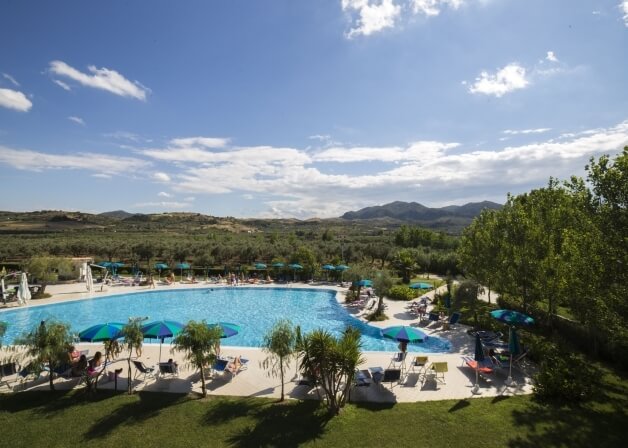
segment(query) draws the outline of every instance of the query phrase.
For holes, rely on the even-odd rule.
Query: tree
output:
[[[402,282],[406,284],[410,283],[411,277],[418,267],[416,263],[416,255],[414,251],[410,249],[401,249],[395,256],[393,260],[393,264],[395,268],[399,273],[402,277]]]
[[[383,298],[388,295],[390,290],[393,285],[392,279],[388,272],[389,271],[380,271],[375,274],[373,282],[373,288],[375,293],[378,297],[378,305],[374,315],[380,316],[384,316],[384,307]]]
[[[123,345],[128,351],[127,364],[128,362],[128,381],[127,386],[129,395],[133,392],[133,387],[131,379],[131,358],[134,350],[136,355],[137,356],[141,356],[141,350],[144,336],[141,330],[141,318],[130,318],[128,323],[122,328],[121,335],[124,339]]]
[[[360,334],[359,330],[348,326],[339,338],[335,337],[327,331],[322,329],[316,330],[304,336],[300,344],[301,370],[304,374],[314,379],[323,390],[329,414],[337,415],[345,404],[354,381],[356,368],[364,361],[360,351],[361,347]]]
[[[284,376],[288,361],[295,350],[295,345],[296,335],[290,320],[281,320],[276,323],[264,337],[262,344],[263,351],[270,355],[262,362],[263,369],[269,369],[272,376],[280,375],[281,385],[281,396],[280,401],[284,401]]]
[[[15,345],[26,345],[25,357],[30,360],[31,365],[44,365],[48,366],[50,372],[49,379],[50,390],[55,390],[53,379],[54,377],[53,372],[57,371],[61,366],[67,364],[68,358],[68,353],[72,345],[72,342],[69,324],[53,321],[46,322],[42,321],[38,327],[29,333],[16,340]]]
[[[213,365],[217,357],[222,332],[220,328],[216,326],[208,326],[205,321],[198,322],[191,320],[173,340],[174,350],[185,352],[185,360],[199,370],[202,386],[202,394],[205,398],[207,394],[204,373],[204,367]]]

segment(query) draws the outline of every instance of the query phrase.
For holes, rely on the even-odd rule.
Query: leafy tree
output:
[[[70,328],[68,324],[54,321],[42,322],[34,330],[16,340],[16,345],[24,345],[26,348],[25,355],[30,361],[31,365],[47,365],[50,371],[49,382],[51,391],[55,389],[53,380],[54,378],[53,372],[57,370],[62,366],[67,364],[68,358],[68,353],[72,345],[72,341],[70,332]]]
[[[384,297],[389,295],[392,287],[393,283],[392,279],[388,271],[381,271],[374,274],[373,287],[375,293],[378,297],[378,305],[374,315],[377,317],[384,317],[384,305],[383,301]]]
[[[406,284],[410,283],[410,280],[413,274],[418,268],[416,261],[416,255],[415,251],[408,249],[402,249],[398,251],[393,260],[393,265],[402,277],[402,282]]]
[[[173,344],[175,350],[184,352],[186,361],[199,370],[202,386],[202,394],[205,398],[207,394],[204,373],[204,367],[213,365],[217,357],[221,334],[220,328],[215,326],[209,327],[205,321],[195,321],[191,320],[174,339]]]
[[[333,415],[337,415],[345,404],[354,380],[355,370],[364,360],[361,354],[360,331],[354,328],[347,327],[338,339],[326,330],[316,330],[304,336],[299,346],[301,352],[301,371],[308,376],[313,377],[315,381],[323,390],[328,412]]]
[[[474,280],[465,280],[459,284],[457,289],[455,290],[454,299],[458,307],[465,305],[469,307],[474,317],[475,327],[479,328],[477,306],[479,285]]]
[[[128,323],[122,328],[121,334],[124,339],[123,345],[128,351],[127,364],[128,362],[128,382],[127,386],[129,395],[133,392],[133,387],[131,378],[131,358],[134,351],[135,351],[136,356],[141,356],[141,352],[144,336],[141,330],[141,318],[130,318]]]
[[[274,325],[264,337],[262,344],[263,351],[270,355],[262,362],[263,369],[270,369],[270,374],[274,376],[279,375],[281,382],[281,396],[280,401],[284,401],[284,375],[289,359],[294,354],[296,335],[290,320],[280,320]]]

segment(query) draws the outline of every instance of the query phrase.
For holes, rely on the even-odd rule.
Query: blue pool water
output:
[[[15,338],[35,328],[41,321],[53,318],[70,324],[72,331],[76,333],[98,323],[111,322],[126,322],[129,317],[148,317],[150,321],[167,319],[185,323],[190,320],[222,321],[236,323],[243,329],[238,335],[223,340],[223,345],[234,346],[260,347],[263,337],[278,319],[286,318],[306,332],[321,328],[325,329],[337,335],[347,326],[357,327],[362,335],[363,351],[397,351],[397,341],[382,338],[378,328],[368,325],[351,316],[335,299],[335,291],[309,289],[249,288],[244,287],[230,288],[218,288],[154,291],[95,298],[58,304],[8,310],[0,313],[0,320],[8,323],[7,333],[3,339],[4,344],[11,344]],[[450,351],[450,342],[437,337],[430,337],[425,343],[409,344],[408,351],[441,352]]]

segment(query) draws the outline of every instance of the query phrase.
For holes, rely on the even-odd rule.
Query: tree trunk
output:
[[[128,362],[128,380],[127,382],[128,394],[132,394],[132,390],[131,373],[131,360],[130,355],[127,360]]]
[[[280,368],[281,388],[281,394],[280,401],[284,401],[284,369],[283,358],[280,358],[279,363],[280,361]]]
[[[53,381],[54,380],[53,375],[53,370],[51,361],[49,359],[48,364],[50,368],[49,379],[50,390],[55,390],[54,384]]]
[[[203,368],[204,367],[200,366],[200,373],[201,379],[202,393],[203,397],[205,397],[207,396],[205,379],[204,376]]]

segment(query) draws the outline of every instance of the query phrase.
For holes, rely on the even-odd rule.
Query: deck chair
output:
[[[393,384],[395,381],[399,383],[401,379],[401,370],[399,369],[385,369],[383,377],[381,381],[383,383],[390,382],[391,386],[391,390],[394,387]]]
[[[17,364],[13,362],[0,365],[0,386],[5,385],[10,389],[8,390],[13,390],[16,384],[20,380],[19,374],[19,370]]]
[[[410,371],[416,371],[421,375],[425,370],[429,360],[428,356],[416,356],[412,362],[410,369]]]
[[[442,381],[443,384],[446,384],[445,375],[448,371],[448,366],[447,362],[433,362],[430,367],[429,372],[434,377],[435,381]]]
[[[473,371],[477,370],[481,376],[482,375],[490,374],[494,373],[494,364],[490,357],[486,357],[484,361],[479,363],[472,358],[468,357],[462,357],[463,365],[470,367]]]
[[[169,375],[172,377],[178,377],[178,367],[175,363],[165,362],[161,362],[157,365],[159,366],[159,371],[160,377],[163,377]]]
[[[367,369],[363,369],[365,370],[356,370],[355,377],[355,386],[358,387],[369,387],[372,381],[372,377],[370,373]]]
[[[459,312],[454,312],[450,317],[449,322],[448,320],[448,325],[451,327],[455,325],[459,322],[461,315],[461,313]]]
[[[135,367],[135,374],[133,378],[135,381],[139,376],[144,375],[143,382],[145,382],[149,377],[156,378],[155,373],[155,367],[147,367],[143,362],[136,360],[132,360]]]
[[[428,320],[430,325],[432,322],[436,322],[438,324],[440,324],[441,323],[439,314],[438,313],[430,312],[428,315]]]

